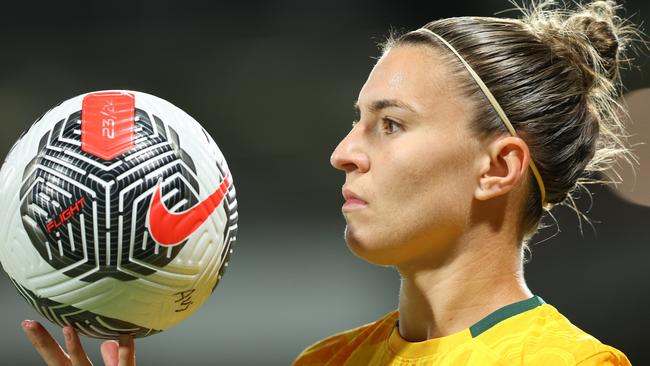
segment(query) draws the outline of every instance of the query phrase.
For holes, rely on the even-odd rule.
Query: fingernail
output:
[[[24,331],[28,331],[28,327],[29,329],[32,325],[33,321],[31,320],[23,320],[21,323],[21,325]]]

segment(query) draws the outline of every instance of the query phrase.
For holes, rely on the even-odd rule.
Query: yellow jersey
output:
[[[549,365],[553,366],[576,365],[631,365],[626,356],[620,351],[599,341],[574,325],[551,305],[547,304],[537,295],[529,299],[508,305],[490,314],[469,328],[451,335],[419,342],[408,342],[401,337],[397,328],[398,312],[394,311],[374,322],[330,337],[309,347],[298,356],[293,366],[378,365],[385,366],[464,365]]]

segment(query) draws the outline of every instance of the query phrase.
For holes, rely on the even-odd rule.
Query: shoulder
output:
[[[494,347],[501,348],[504,354],[509,354],[511,360],[521,360],[521,364],[532,365],[578,365],[582,366],[599,365],[630,365],[629,361],[623,353],[615,348],[602,343],[596,338],[574,325],[554,307],[548,304],[544,304],[533,311],[522,314],[516,317],[495,332],[490,336]],[[514,341],[519,345],[513,345]]]
[[[379,342],[385,340],[390,334],[398,317],[397,310],[387,314],[378,320],[331,336],[312,344],[299,354],[292,366],[312,365],[310,366],[324,365],[337,357],[345,357],[362,344],[375,340]]]
[[[590,355],[583,359],[576,362],[576,366],[631,366],[629,359],[620,351],[615,348],[606,345],[602,345],[604,348],[597,352]]]

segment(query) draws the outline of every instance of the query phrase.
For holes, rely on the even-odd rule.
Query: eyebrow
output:
[[[417,114],[417,113],[413,107],[406,103],[397,99],[383,99],[381,100],[377,100],[372,102],[369,107],[370,112],[376,113],[382,110],[390,107],[394,107],[404,109]],[[360,113],[360,108],[357,100],[353,105],[354,108],[357,113]]]

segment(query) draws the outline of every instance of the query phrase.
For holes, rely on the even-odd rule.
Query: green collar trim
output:
[[[470,330],[472,337],[476,337],[502,321],[519,314],[537,307],[545,303],[543,299],[538,296],[533,296],[532,298],[507,305],[495,311],[470,327]]]

